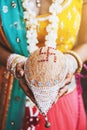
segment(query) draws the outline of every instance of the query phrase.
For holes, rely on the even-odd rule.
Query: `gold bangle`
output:
[[[14,77],[17,78],[16,73],[16,67],[17,63],[19,63],[26,60],[27,59],[23,56],[16,54],[12,54],[8,57],[7,61],[7,65],[6,66],[7,70],[11,72],[11,75],[12,73]]]
[[[16,56],[13,60],[11,64],[13,66],[14,63],[15,65],[18,61],[18,58],[19,60],[21,56]]]
[[[73,56],[76,60],[78,64],[78,69],[77,67],[76,73],[77,73],[81,72],[82,68],[82,63],[83,65],[81,58],[73,51],[67,51],[63,53],[68,54],[69,54]]]

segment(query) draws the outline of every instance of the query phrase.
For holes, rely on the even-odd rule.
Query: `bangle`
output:
[[[71,74],[75,74],[78,67],[78,65],[77,61],[73,56],[69,54],[65,54],[66,59],[66,63],[68,67],[68,73]]]
[[[17,78],[16,73],[16,65],[21,62],[26,61],[27,58],[26,58],[23,56],[16,54],[12,54],[8,57],[7,62],[7,63],[6,67],[8,71],[10,71],[11,74],[16,78]]]
[[[68,54],[69,54],[73,56],[76,60],[78,64],[78,69],[77,67],[76,73],[77,73],[81,72],[82,68],[82,63],[83,65],[82,61],[78,55],[73,51],[67,51],[63,53]]]

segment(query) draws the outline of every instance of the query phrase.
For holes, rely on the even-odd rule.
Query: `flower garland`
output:
[[[27,47],[30,53],[31,53],[37,49],[38,47],[37,48],[37,43],[39,42],[37,38],[37,34],[38,18],[37,20],[36,15],[34,11],[33,10],[34,5],[32,1],[31,3],[30,0],[23,0],[22,3],[24,10],[24,18],[27,32],[26,33],[27,42],[28,46]],[[45,46],[49,46],[55,48],[56,48],[56,40],[58,37],[58,24],[59,20],[58,15],[63,10],[62,3],[65,1],[63,0],[53,0],[53,1],[49,8],[49,12],[50,14],[48,18],[49,23],[47,27],[46,26],[47,35],[45,37]],[[66,3],[70,4],[68,3],[72,0],[69,0],[70,1]]]

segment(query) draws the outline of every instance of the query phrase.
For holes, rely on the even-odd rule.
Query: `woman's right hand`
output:
[[[20,62],[22,63],[18,63],[16,66],[16,76],[19,80],[19,83],[21,87],[25,93],[32,101],[32,102],[36,104],[34,96],[32,92],[28,86],[27,85],[24,74],[24,63],[26,62]]]
[[[32,102],[36,104],[36,102],[33,94],[29,87],[28,87],[26,82],[24,78],[21,78],[19,81],[19,83],[21,87],[25,93],[31,100]]]

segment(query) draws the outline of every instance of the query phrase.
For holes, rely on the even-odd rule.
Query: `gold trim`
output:
[[[64,54],[69,54],[73,56],[76,60],[78,64],[78,70],[77,68],[76,73],[80,73],[82,69],[83,64],[81,59],[77,53],[73,51],[69,50],[69,51],[64,52]]]
[[[4,45],[5,46],[12,51],[12,49],[8,42],[7,38],[5,36],[2,26],[0,24],[0,44]]]
[[[6,119],[7,117],[8,108],[9,108],[9,102],[10,102],[11,92],[12,92],[12,83],[13,83],[13,77],[10,74],[6,73],[9,77],[8,77],[8,81],[7,82],[8,85],[7,84],[6,97],[5,97],[5,107],[4,106],[3,119],[2,119],[1,130],[4,130],[5,129]],[[5,76],[6,76],[6,75]],[[6,77],[5,77],[6,78]],[[5,85],[5,84],[4,85]]]

